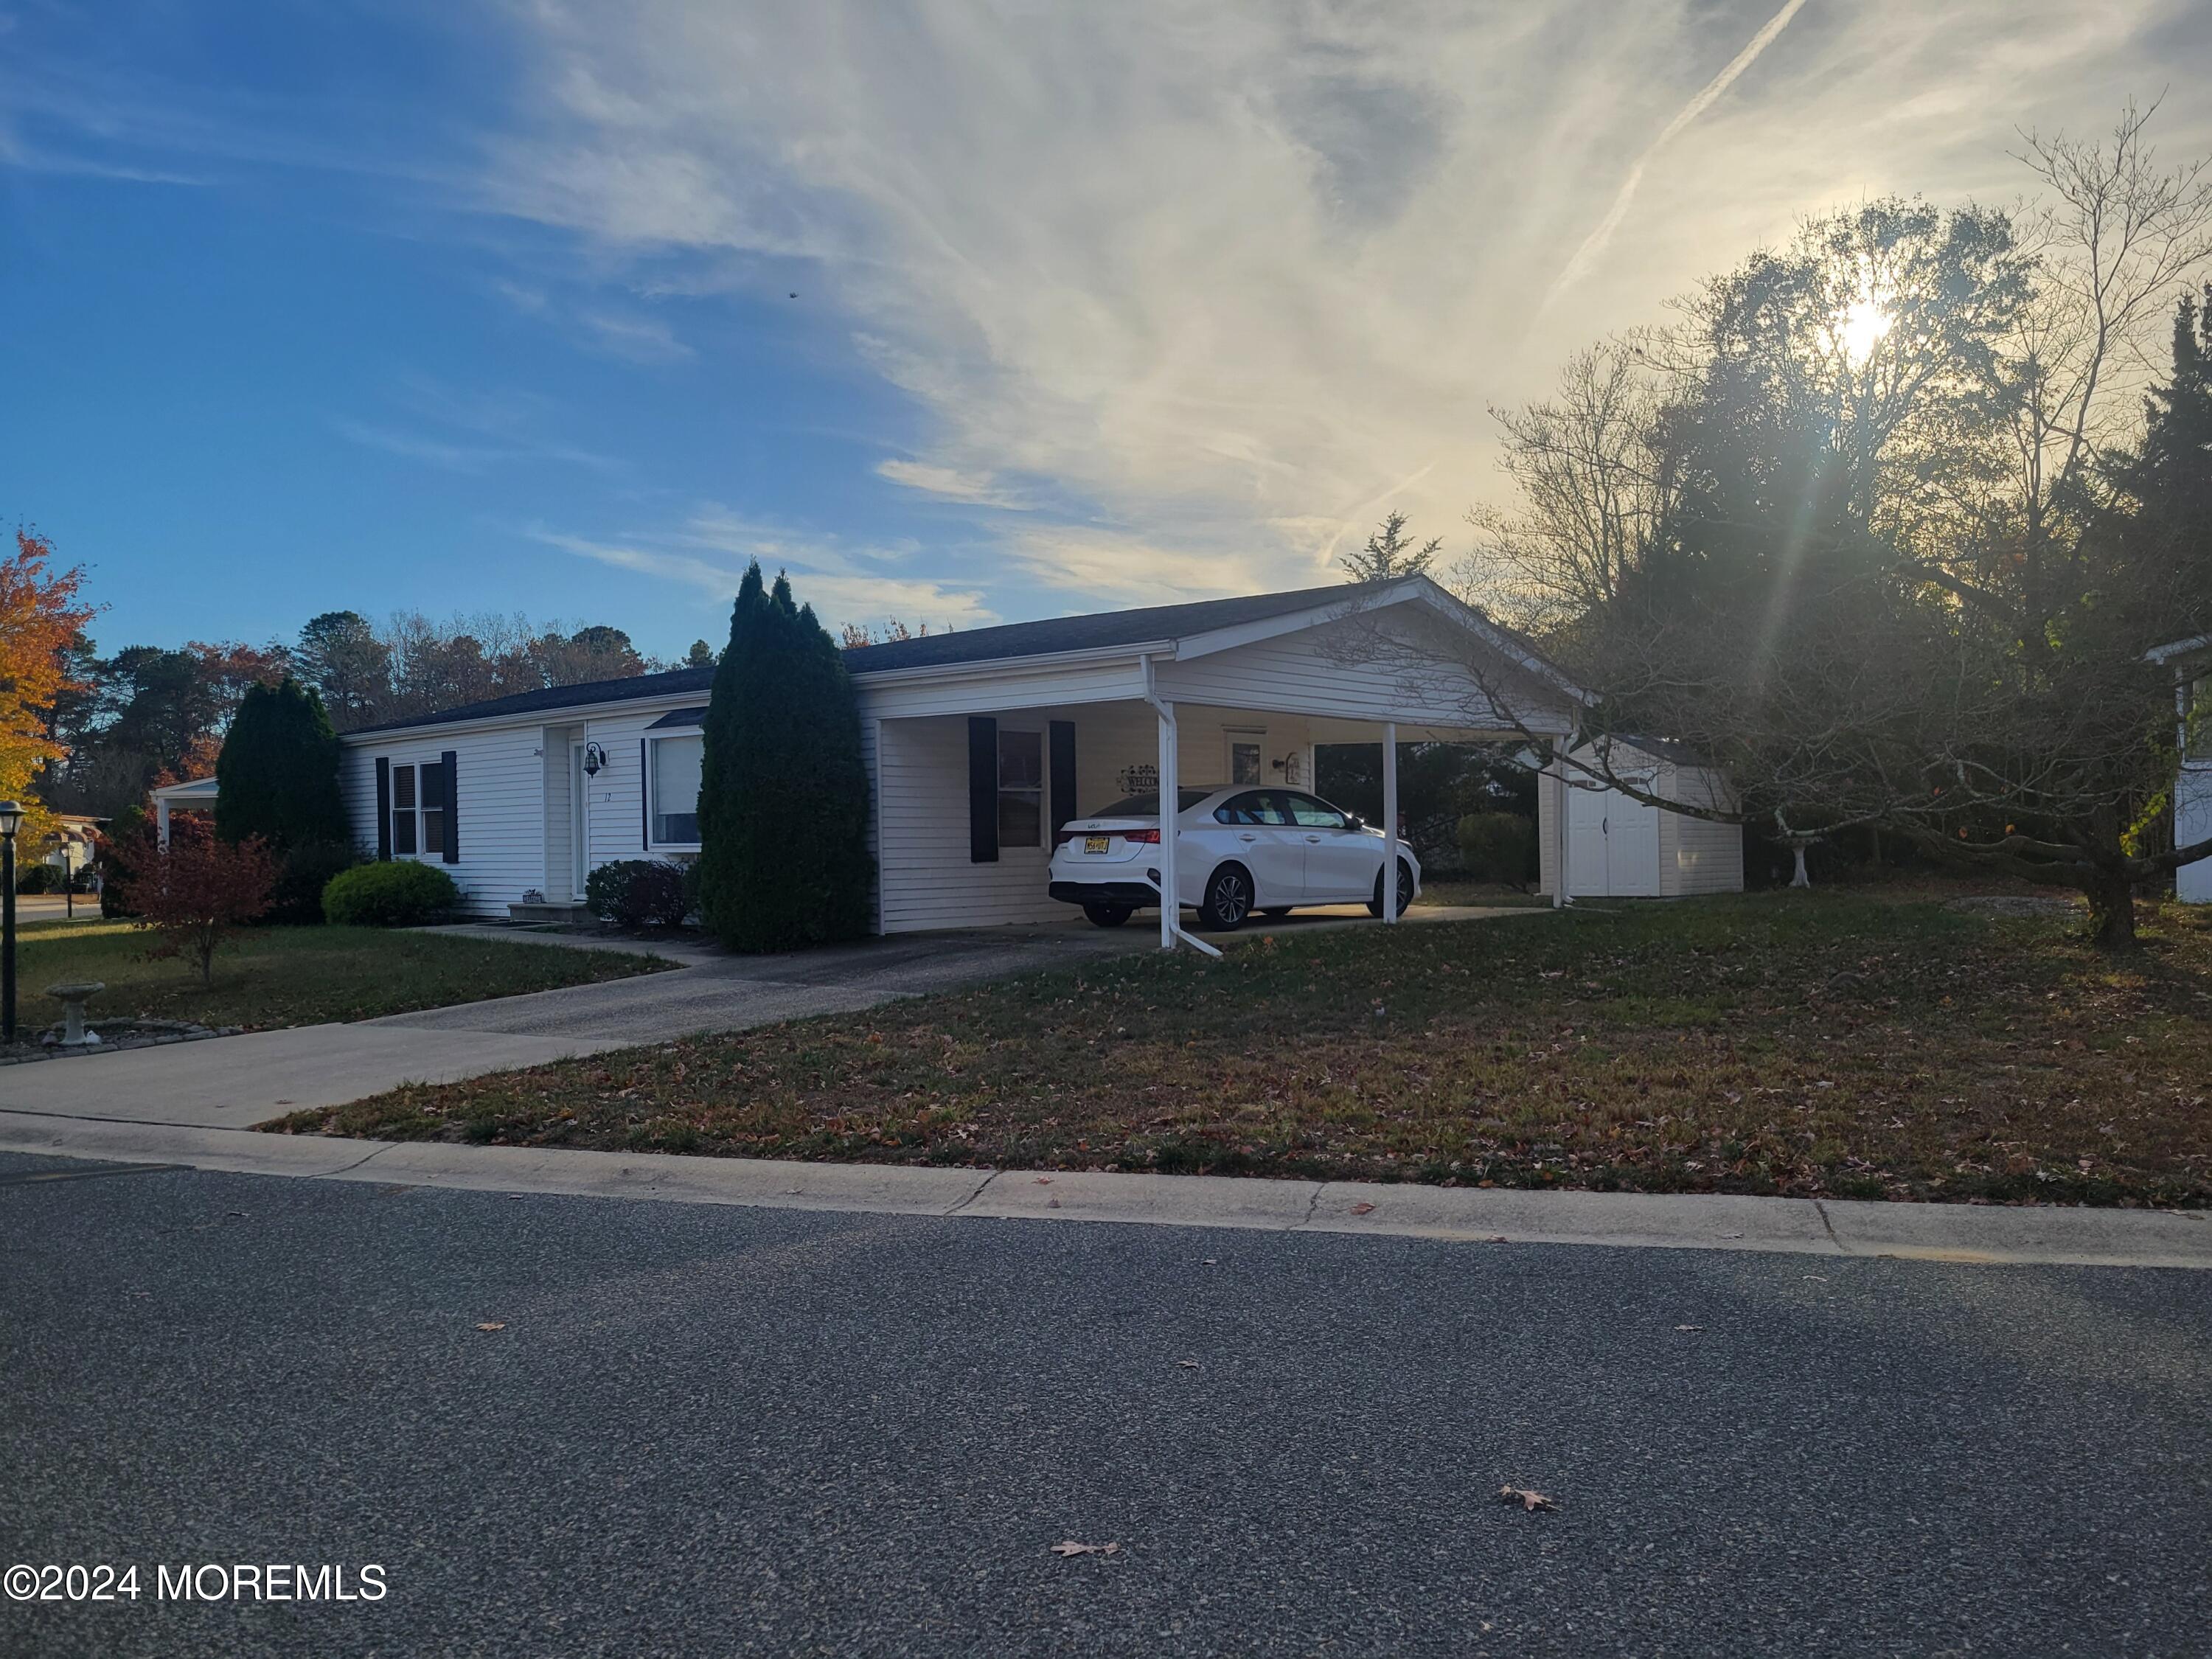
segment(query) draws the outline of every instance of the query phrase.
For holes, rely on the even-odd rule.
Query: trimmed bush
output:
[[[281,856],[279,874],[272,893],[268,921],[284,925],[313,925],[325,921],[322,893],[331,878],[362,862],[357,851],[344,842],[312,842],[295,847]]]
[[[860,936],[868,927],[874,871],[866,844],[869,804],[856,700],[839,650],[807,607],[798,607],[782,575],[769,588],[757,561],[746,570],[733,609],[729,644],[719,660],[705,722],[702,784],[699,799],[701,906],[709,927],[732,949],[753,951],[783,950]]]
[[[1523,886],[1534,878],[1537,872],[1536,826],[1532,819],[1509,812],[1482,812],[1462,817],[1457,823],[1456,836],[1467,876],[1474,880]]]
[[[60,891],[63,874],[59,868],[42,862],[19,863],[16,873],[16,890],[22,895],[36,895]]]
[[[258,836],[279,854],[306,845],[345,843],[349,833],[338,783],[340,745],[319,694],[288,676],[279,685],[257,684],[248,689],[230,726],[215,769],[219,787],[215,816],[216,835],[233,842]]]
[[[363,864],[332,877],[322,890],[323,915],[333,925],[398,927],[422,925],[437,921],[458,906],[460,892],[449,875],[435,866],[404,860]]]
[[[693,896],[685,866],[670,860],[629,860],[599,866],[588,873],[586,886],[586,903],[594,914],[625,927],[680,926],[692,908]]]

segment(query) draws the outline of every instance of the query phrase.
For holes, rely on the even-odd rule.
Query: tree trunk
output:
[[[2125,952],[2137,947],[2135,923],[2133,884],[2125,875],[2100,872],[2085,887],[2090,912],[2092,940],[2100,950]]]
[[[1790,884],[1792,888],[1809,888],[1811,884],[1807,867],[1805,854],[1806,848],[1803,843],[1793,843],[1794,872]]]

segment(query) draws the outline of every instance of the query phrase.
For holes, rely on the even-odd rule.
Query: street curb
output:
[[[2212,1269],[2212,1216],[2166,1211],[1887,1203],[1723,1195],[1672,1195],[1449,1188],[1423,1185],[823,1163],[369,1140],[84,1119],[0,1111],[0,1152],[118,1162],[179,1164],[206,1170],[483,1191],[985,1219],[1109,1222],[1426,1238],[1463,1242],[1712,1249],[1903,1259],[1987,1265],[2060,1265]]]

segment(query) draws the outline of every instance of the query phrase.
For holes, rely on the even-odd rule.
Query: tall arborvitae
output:
[[[343,845],[348,839],[348,824],[339,788],[339,743],[319,695],[288,675],[278,685],[256,684],[247,690],[228,729],[215,769],[219,787],[214,824],[222,839],[234,842],[258,836],[278,853],[311,846]]]
[[[839,651],[808,609],[799,610],[783,576],[769,587],[757,562],[744,574],[732,612],[730,638],[717,668],[706,721],[701,798],[700,899],[708,927],[732,949],[755,951],[789,949],[865,933],[872,910],[873,865],[866,848],[868,798],[856,701]]]

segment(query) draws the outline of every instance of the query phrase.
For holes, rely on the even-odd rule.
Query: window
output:
[[[657,845],[688,847],[700,844],[698,804],[702,776],[703,738],[698,734],[654,738],[650,746],[651,764],[652,840]]]
[[[1040,732],[1012,731],[1002,728],[998,732],[998,772],[997,819],[999,844],[1004,847],[1037,847],[1042,844],[1043,804],[1042,736]]]
[[[413,855],[417,850],[416,823],[416,769],[412,765],[391,768],[392,828],[391,846],[394,855]]]
[[[1294,823],[1303,827],[1341,830],[1347,827],[1347,817],[1338,810],[1310,796],[1296,793],[1285,795]]]
[[[426,763],[420,766],[421,816],[421,849],[423,854],[442,856],[445,850],[446,793],[444,765],[439,763]]]
[[[1278,792],[1253,792],[1235,797],[1216,810],[1216,821],[1230,824],[1285,826],[1294,822],[1284,803],[1284,797]]]
[[[1261,734],[1231,732],[1227,738],[1229,771],[1228,782],[1231,785],[1256,785],[1263,781]]]

